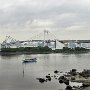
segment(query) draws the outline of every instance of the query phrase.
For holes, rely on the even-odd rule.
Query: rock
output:
[[[47,79],[49,80],[47,81],[51,81],[51,77]]]
[[[59,83],[63,83],[63,80],[59,80]]]
[[[89,83],[84,83],[83,82],[82,87],[89,87],[90,85]]]
[[[76,69],[72,69],[72,72],[76,72],[77,70]]]
[[[67,85],[69,85],[69,80],[64,80],[64,83]]]
[[[50,76],[46,76],[47,80],[50,81],[51,81],[51,77]]]
[[[72,90],[72,87],[69,85],[68,85],[65,90]]]
[[[76,69],[72,69],[69,73],[70,74],[73,76],[76,76],[77,74],[76,70],[77,71]]]
[[[75,80],[75,77],[71,77],[71,81]]]
[[[59,80],[63,79],[61,80],[67,80],[67,78],[65,76],[61,76],[57,79]]]
[[[40,83],[44,83],[46,80],[43,78],[37,78],[37,81],[38,79]]]
[[[54,73],[56,73],[56,74],[60,71],[55,70]]]
[[[60,76],[58,80],[62,80],[60,79],[64,80],[66,78],[64,76]]]
[[[51,77],[47,75],[46,78],[51,78]]]
[[[69,85],[69,81],[66,77],[62,76],[60,76],[58,80],[59,80],[59,83],[66,83],[64,84]]]
[[[86,78],[90,77],[90,70],[88,68],[87,70],[85,69],[80,73],[79,74],[79,75],[85,77]]]

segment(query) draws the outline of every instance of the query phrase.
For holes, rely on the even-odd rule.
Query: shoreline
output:
[[[50,52],[42,52],[44,53],[40,52],[0,52],[0,55],[16,55],[29,54],[53,54]]]
[[[89,53],[90,51],[84,51],[80,52],[82,51],[69,52],[26,52],[28,51],[20,52],[16,51],[18,52],[1,52],[0,50],[0,55],[16,55],[29,54],[56,54],[60,53],[61,54],[78,54]]]
[[[4,56],[17,55],[28,54],[26,55],[31,54],[68,54],[66,55],[75,54],[79,54],[90,53],[88,52],[76,53],[51,53],[47,52],[41,53],[35,53],[27,52],[21,53],[23,52],[10,52],[6,53],[8,52],[1,53],[0,51],[0,55],[3,56]]]
[[[57,49],[53,50],[50,48],[46,46],[44,47],[39,47],[41,46],[37,47],[28,47],[22,48],[24,47],[16,48],[2,48],[0,52],[1,55],[6,54],[12,54],[10,55],[19,54],[46,54],[57,53],[70,54],[79,54],[86,53],[90,52],[90,50],[88,49],[83,48],[79,47],[73,48],[72,49],[67,47],[63,47],[63,49]]]

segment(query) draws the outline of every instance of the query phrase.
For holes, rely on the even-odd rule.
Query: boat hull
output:
[[[37,62],[36,59],[37,58],[33,58],[31,59],[27,59],[23,60],[23,63],[35,62]]]

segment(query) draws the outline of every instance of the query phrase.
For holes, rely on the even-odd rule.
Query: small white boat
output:
[[[38,59],[34,58],[29,58],[31,59],[27,59],[23,60],[23,63],[35,62],[38,62],[36,60]]]

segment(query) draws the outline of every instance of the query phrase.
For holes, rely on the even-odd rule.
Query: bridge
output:
[[[52,33],[46,30],[44,30],[44,32],[38,34],[31,38],[27,40],[23,40],[25,41],[21,40],[23,41],[17,40],[15,39],[10,36],[6,36],[6,38],[1,44],[1,48],[12,48],[27,47],[32,47],[43,46],[41,47],[47,46],[53,49],[56,49],[57,47],[58,46],[61,50],[61,48],[70,46],[71,44],[71,47],[78,47],[76,46],[82,47],[81,44],[90,44],[90,40],[61,40],[57,39],[55,35]]]

